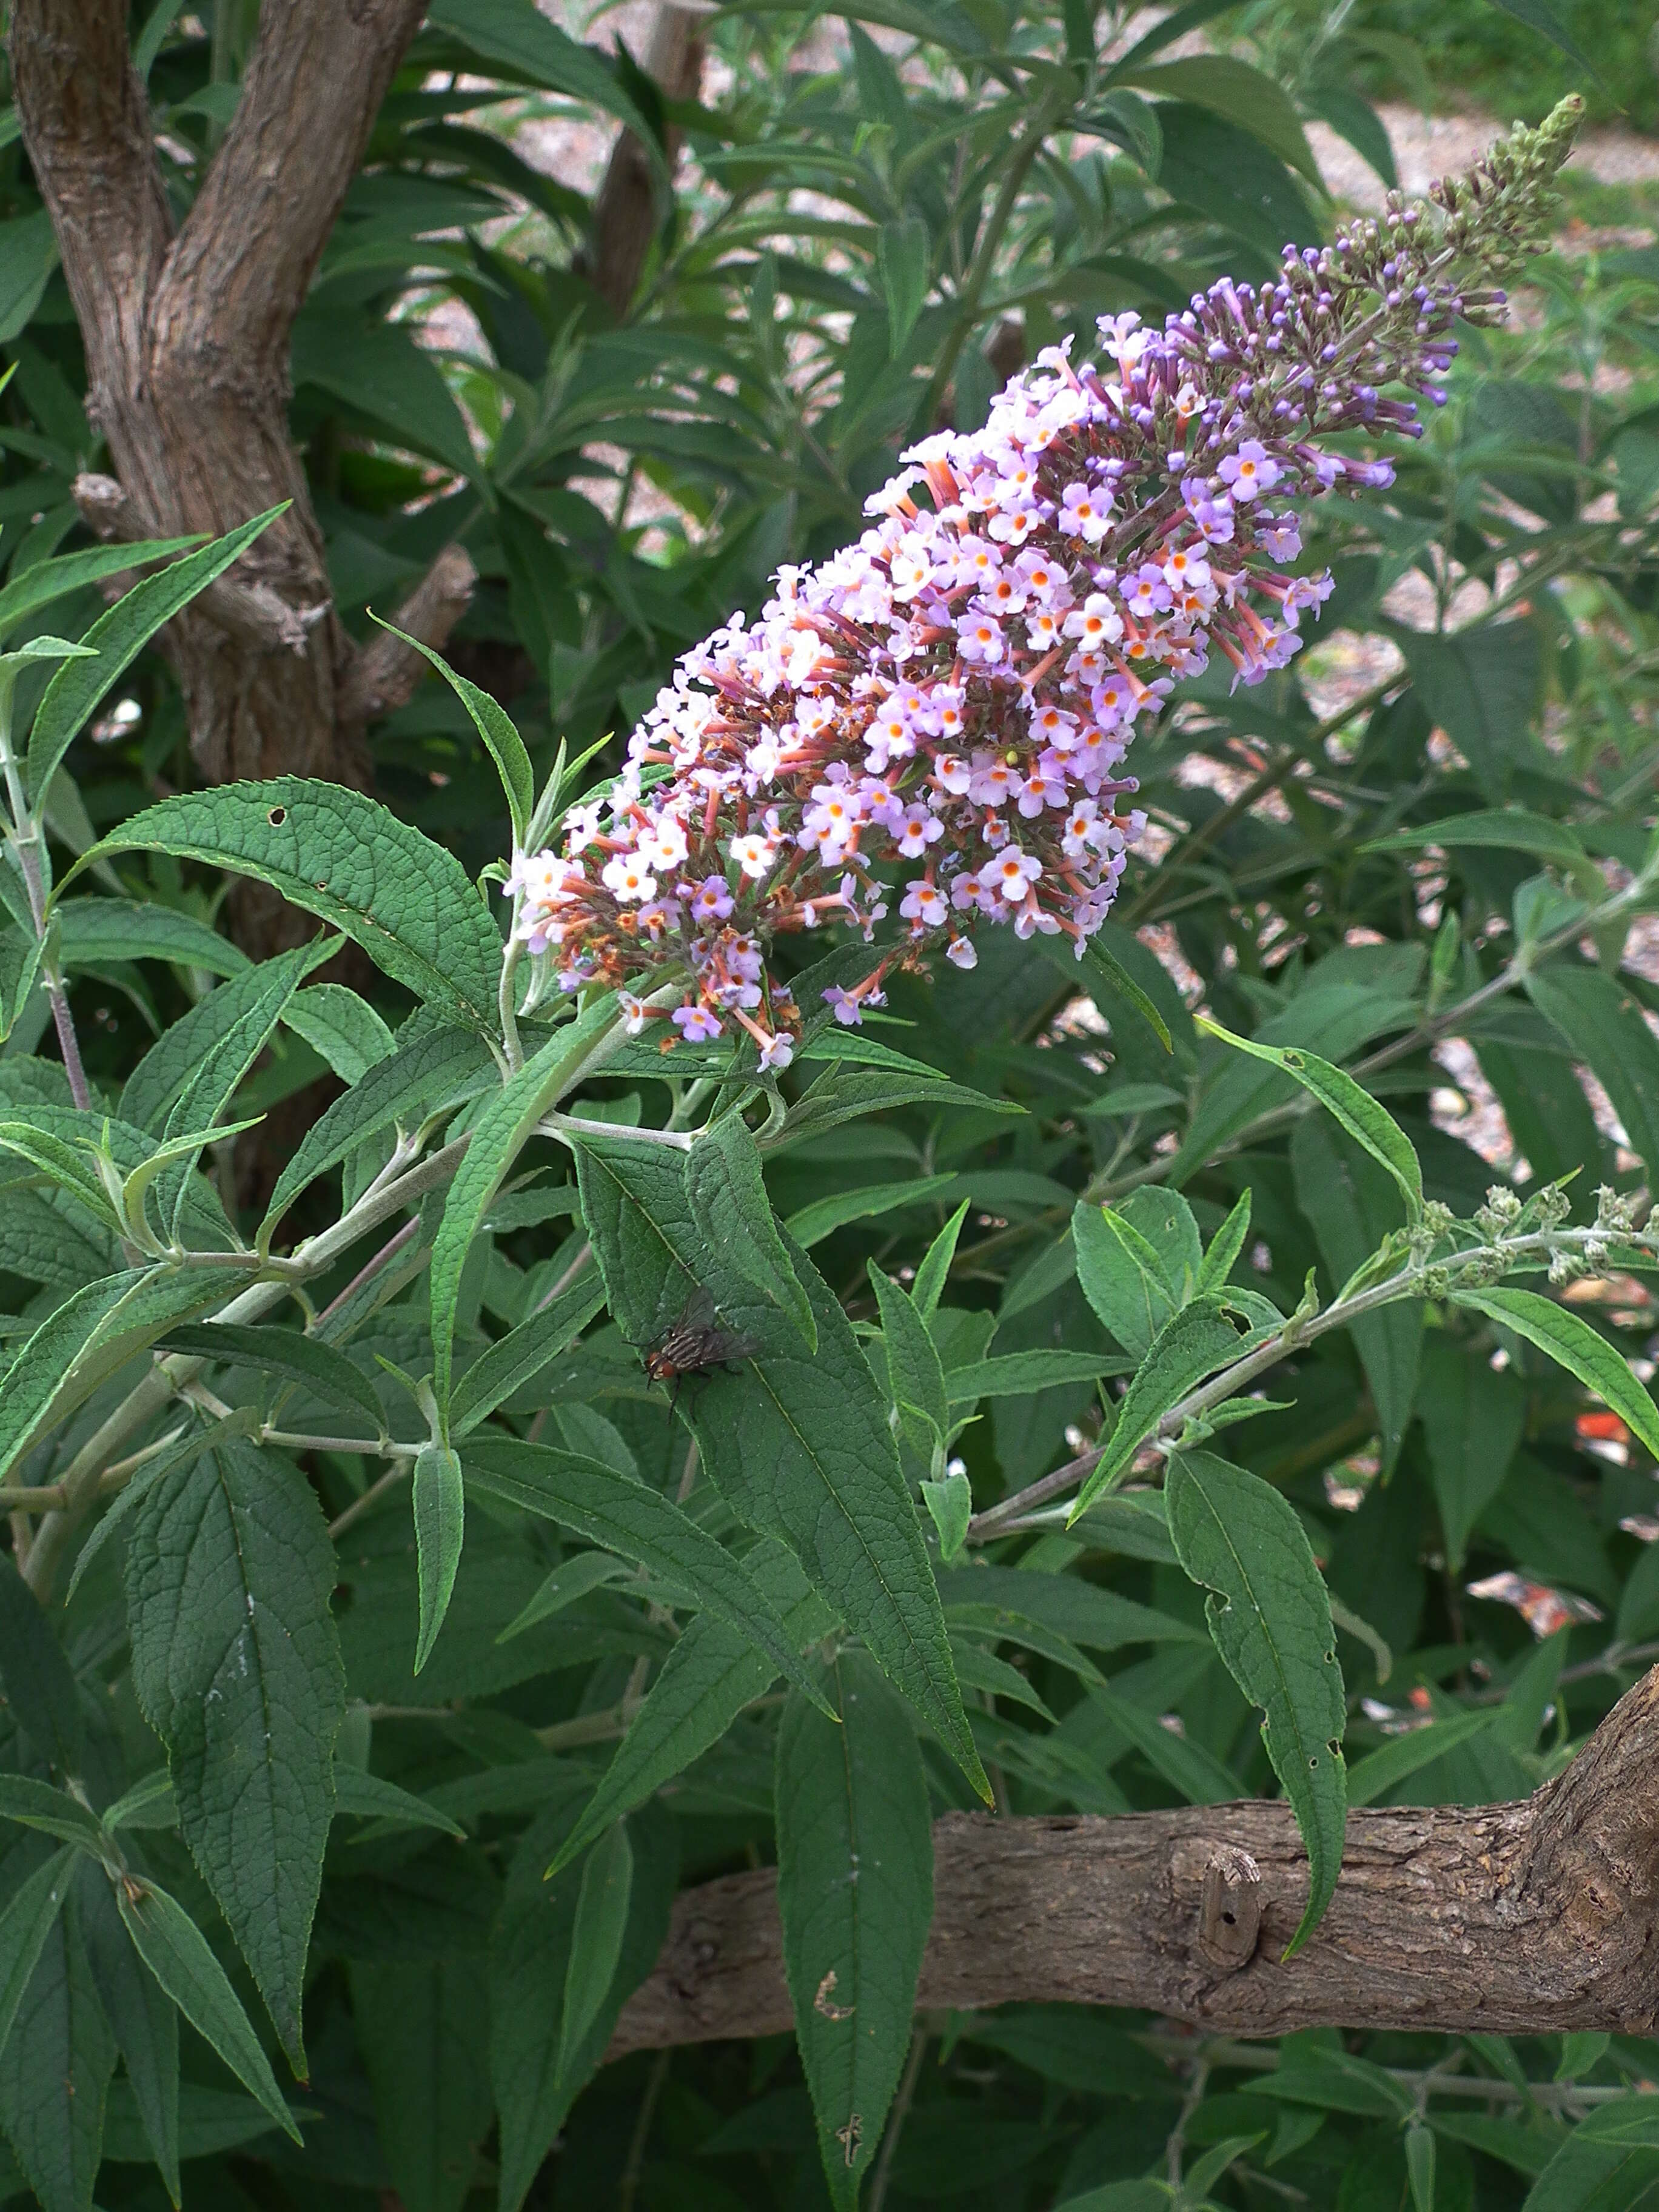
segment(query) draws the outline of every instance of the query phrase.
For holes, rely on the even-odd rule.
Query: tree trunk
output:
[[[646,149],[632,134],[623,131],[616,141],[594,207],[590,238],[579,262],[581,269],[617,319],[625,317],[633,303],[659,220],[657,177]],[[655,13],[640,65],[671,101],[694,99],[700,87],[703,58],[699,13],[663,0]],[[671,167],[678,148],[678,133],[670,128],[665,149]]]
[[[288,422],[290,331],[390,82],[422,20],[423,0],[265,0],[235,117],[185,222],[174,231],[154,148],[145,94],[128,57],[126,0],[15,0],[9,50],[22,137],[52,220],[87,353],[88,416],[107,442],[118,478],[82,477],[76,501],[100,536],[130,538],[225,530],[284,500],[289,507],[235,567],[169,627],[166,644],[184,692],[192,753],[204,776],[215,781],[294,773],[366,787],[371,777],[364,723],[411,695],[424,664],[390,639],[356,650],[333,611],[322,541]],[[474,578],[466,554],[449,547],[413,597],[401,624],[441,646],[466,605]],[[266,900],[245,916],[263,951],[280,942],[280,905]]]
[[[1307,1900],[1308,1864],[1287,1805],[1262,1801],[1112,1818],[946,1815],[934,1826],[936,1912],[921,1974],[917,2008],[975,2009],[1023,2000],[1133,2006],[1237,2036],[1272,2036],[1313,2026],[1537,2034],[1571,2029],[1650,2033],[1659,2015],[1659,1668],[1620,1700],[1567,1771],[1523,1802],[1473,1808],[1382,1808],[1351,1813],[1340,1881],[1320,1926],[1293,1959],[1283,1958]],[[623,2009],[609,2053],[782,2032],[792,2025],[772,1871],[726,1877],[681,1895],[659,1965]]]

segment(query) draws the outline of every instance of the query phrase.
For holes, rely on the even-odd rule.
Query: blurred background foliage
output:
[[[1335,217],[1307,133],[1346,143],[1381,181],[1394,155],[1375,102],[1468,100],[1535,116],[1568,84],[1631,126],[1650,123],[1651,4],[1264,0],[1238,8],[1096,8],[1089,0],[883,0],[851,20],[786,3],[723,8],[701,24],[701,92],[665,99],[627,51],[587,46],[516,0],[446,0],[390,96],[295,333],[293,434],[306,459],[344,619],[389,610],[458,537],[482,582],[451,656],[512,708],[539,767],[618,730],[653,697],[676,654],[735,608],[757,605],[777,564],[828,551],[858,527],[900,444],[939,422],[975,424],[993,390],[1043,343],[1134,307],[1148,315],[1224,270],[1261,274],[1285,239],[1328,235]],[[946,1369],[1063,1346],[1109,1359],[1115,1347],[1076,1281],[1067,1224],[1078,1197],[1170,1220],[1178,1186],[1206,1236],[1247,1188],[1255,1202],[1241,1275],[1289,1310],[1311,1267],[1327,1290],[1392,1224],[1362,1158],[1251,1079],[1190,1018],[1317,1050],[1357,1069],[1410,1130],[1433,1194],[1463,1214],[1494,1182],[1626,1188],[1659,1175],[1659,929],[1650,914],[1596,927],[1594,911],[1640,866],[1651,830],[1659,687],[1659,195],[1651,183],[1573,185],[1562,246],[1521,289],[1513,327],[1468,335],[1449,394],[1391,489],[1319,513],[1308,555],[1339,585],[1315,643],[1291,672],[1231,696],[1214,674],[1181,693],[1134,749],[1152,830],[1130,868],[1110,945],[1170,1024],[1173,1055],[1120,1002],[995,932],[975,975],[896,989],[882,1036],[941,1073],[1029,1109],[1016,1121],[927,1097],[806,1138],[768,1176],[856,1315],[868,1304],[866,1261],[903,1277],[963,1197]],[[1380,1802],[1482,1802],[1524,1793],[1559,1767],[1659,1647],[1659,1492],[1634,1443],[1520,1344],[1467,1317],[1381,1319],[1370,1336],[1320,1340],[1235,1437],[1236,1455],[1291,1498],[1358,1624],[1340,1653],[1352,1696],[1348,1754]],[[1632,2081],[1649,2082],[1654,2051],[1638,2039],[1348,2038],[1240,2047],[1139,2018],[1030,2008],[925,2024],[872,2203],[1027,2207],[1311,2204],[1340,2212],[1605,2212],[1650,2201],[1659,2150],[1562,2176],[1568,2125]],[[492,1661],[494,1688],[454,1708],[435,1663],[410,1717],[407,1526],[369,1522],[342,1544],[345,1644],[363,1757],[449,1810],[463,1842],[422,1834],[337,1848],[330,1858],[309,2021],[316,2074],[304,2158],[261,2132],[200,2045],[187,2051],[186,2203],[276,2209],[362,2206],[395,2188],[410,2212],[494,2201],[488,2092],[467,2076],[504,1873],[533,1802],[603,1771],[600,1732],[648,1640],[624,1597],[599,1590]],[[984,1755],[1018,1811],[1147,1807],[1260,1788],[1267,1777],[1252,1719],[1206,1641],[1110,1648],[1067,1590],[1100,1587],[1194,1620],[1165,1537],[1128,1506],[1063,1538],[1006,1540],[998,1564],[1026,1571],[1035,1625],[1013,1639],[969,1607],[957,1622]],[[805,2095],[790,2041],[641,2056],[601,2073],[534,2187],[537,2205],[722,2212],[826,2203]],[[9,577],[82,541],[70,487],[100,463],[76,323],[15,126],[0,154],[0,563]],[[134,52],[146,73],[170,191],[181,209],[232,117],[255,0],[134,9]],[[500,851],[504,829],[494,775],[447,689],[434,684],[371,732],[379,793],[475,869]],[[65,853],[192,774],[165,662],[151,656],[76,749],[52,794]],[[772,1716],[747,1717],[670,1799],[684,1881],[769,1858]],[[66,949],[94,1075],[114,1085],[162,1023],[206,988],[200,969]],[[1096,1432],[1102,1403],[1087,1382],[988,1400],[961,1446],[981,1509]],[[675,1437],[613,1341],[572,1372],[568,1419],[655,1480]],[[479,1338],[511,1324],[562,1265],[556,1206],[504,1220],[468,1294]],[[597,197],[615,131],[636,126],[653,219],[635,280],[619,304],[592,264]],[[552,1560],[516,1532],[471,1538],[451,1618],[483,1653]],[[1650,1379],[1651,1289],[1633,1279],[1588,1285],[1578,1307]],[[0,1229],[0,1288],[9,1313],[62,1293],[67,1259]],[[118,2082],[99,2201],[160,2205]],[[298,1036],[284,1037],[238,1103],[251,1114],[323,1073]],[[83,1677],[118,1678],[95,1577],[70,1616]],[[203,910],[202,881],[161,861],[118,886],[150,902]],[[331,1511],[351,1504],[356,1468],[321,1455],[311,1469]],[[617,1083],[610,1111],[661,1118],[648,1072]],[[454,2091],[433,2111],[422,2069],[443,2054]],[[1547,12],[1601,87],[1530,27]],[[1071,1644],[1088,1645],[1106,1686],[1085,1688]],[[939,1808],[961,1785],[928,1757]],[[0,1054],[33,1050],[27,1013]]]

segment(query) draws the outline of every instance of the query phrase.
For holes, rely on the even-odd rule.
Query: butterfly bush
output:
[[[1222,657],[1245,685],[1286,665],[1332,587],[1329,574],[1300,575],[1297,503],[1331,491],[1389,485],[1394,469],[1367,448],[1378,435],[1420,436],[1416,396],[1442,403],[1454,319],[1492,320],[1505,298],[1487,283],[1533,250],[1577,117],[1569,103],[1536,132],[1518,127],[1470,174],[1344,230],[1327,248],[1285,248],[1277,280],[1259,287],[1224,278],[1156,331],[1132,312],[1101,319],[1099,361],[1073,363],[1068,340],[1006,386],[981,431],[931,435],[902,455],[902,470],[865,505],[872,525],[855,543],[815,567],[784,567],[757,621],[738,615],[684,656],[630,740],[623,774],[565,817],[562,848],[514,854],[513,932],[562,990],[615,987],[630,1032],[665,1019],[665,1043],[747,1031],[765,1068],[788,1064],[802,1015],[765,957],[778,933],[833,927],[874,945],[867,974],[822,993],[840,1023],[858,1023],[894,969],[922,969],[934,954],[969,969],[981,922],[1071,939],[1079,956],[1107,916],[1144,817],[1124,768],[1134,735],[1179,684]]]

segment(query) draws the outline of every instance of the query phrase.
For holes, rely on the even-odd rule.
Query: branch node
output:
[[[1197,1948],[1207,1963],[1229,1972],[1241,1971],[1255,1954],[1261,1919],[1261,1875],[1255,1859],[1244,1849],[1221,1842],[1212,1848],[1202,1879]]]

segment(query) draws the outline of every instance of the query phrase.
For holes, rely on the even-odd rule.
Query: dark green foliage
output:
[[[1302,125],[1323,117],[1385,171],[1391,157],[1363,89],[1411,66],[1392,30],[1506,82],[1544,11],[1627,89],[1643,13],[1365,0],[1322,42],[1295,6],[1113,13],[1084,0],[882,1],[843,33],[763,0],[709,27],[726,89],[670,115],[630,56],[604,59],[521,0],[434,7],[386,106],[295,335],[293,404],[343,620],[359,635],[459,536],[483,580],[453,649],[463,671],[373,729],[376,796],[295,780],[201,790],[170,674],[143,641],[220,549],[137,548],[165,568],[100,613],[115,557],[74,539],[73,472],[101,464],[72,313],[21,149],[1,148],[0,628],[105,642],[18,678],[15,745],[33,764],[58,900],[44,945],[9,857],[0,883],[0,1461],[59,1504],[0,1591],[0,2203],[304,2212],[853,2208],[1119,2212],[1301,2203],[1356,2212],[1632,2212],[1659,2190],[1650,2045],[1636,2039],[1309,2034],[1239,2045],[1138,2015],[1042,2004],[911,2023],[940,1814],[1115,1814],[1282,1792],[1304,1824],[1316,1923],[1353,1805],[1487,1802],[1547,1779],[1659,1650],[1652,1251],[1630,1203],[1659,1173],[1653,792],[1659,447],[1650,248],[1543,266],[1521,331],[1471,334],[1449,399],[1394,485],[1310,520],[1340,593],[1300,664],[1249,690],[1213,669],[1139,727],[1133,763],[1152,827],[1091,956],[987,929],[976,974],[894,979],[882,1026],[841,1031],[797,979],[815,1033],[777,1076],[539,1000],[506,1024],[490,878],[537,812],[615,774],[624,732],[686,644],[763,595],[771,570],[848,540],[904,438],[982,416],[1014,325],[1026,356],[1104,311],[1160,310],[1328,227]],[[796,2034],[602,2060],[685,1887],[776,1863]],[[577,266],[589,204],[520,156],[509,103],[555,97],[642,134],[660,216],[632,313],[616,323]],[[134,12],[181,207],[222,127],[250,12]],[[328,1071],[337,1091],[251,1200],[233,1133]],[[305,943],[255,966],[224,929],[228,877],[279,890]],[[642,1362],[703,1295],[716,1352],[659,1386]],[[425,349],[406,311],[440,295],[476,316],[478,361]],[[38,977],[63,975],[93,1083],[76,1108]],[[307,980],[347,937],[351,983]]]

